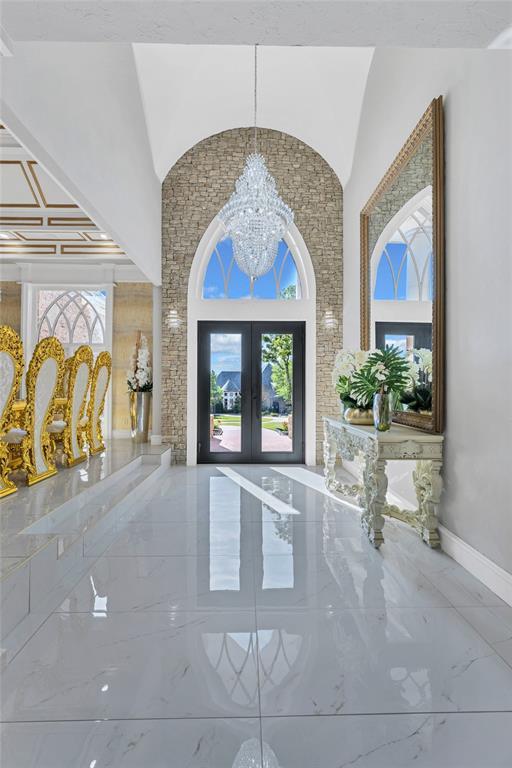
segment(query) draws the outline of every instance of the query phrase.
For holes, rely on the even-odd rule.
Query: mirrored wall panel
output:
[[[440,432],[443,426],[444,290],[443,143],[442,99],[433,101],[361,213],[361,345],[363,349],[397,346],[416,372],[414,385],[395,403],[394,420],[429,431]]]

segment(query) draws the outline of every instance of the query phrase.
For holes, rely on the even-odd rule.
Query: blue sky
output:
[[[211,335],[211,368],[217,374],[224,370],[241,371],[241,334],[235,334],[215,333]]]
[[[223,271],[214,252],[210,260],[205,277],[203,291],[203,296],[210,299],[225,298],[224,289]],[[227,298],[249,298],[250,282],[249,277],[242,272],[234,262],[230,275]],[[274,271],[273,270],[256,280],[254,288],[254,298],[271,299],[276,298]],[[297,277],[295,264],[291,255],[287,257],[281,274],[280,286],[281,290],[292,284],[296,285]],[[228,274],[233,255],[232,241],[228,238],[217,243],[217,249],[221,259],[225,274]],[[278,252],[275,262],[275,268],[279,274],[288,249],[286,243],[282,240],[279,245]]]

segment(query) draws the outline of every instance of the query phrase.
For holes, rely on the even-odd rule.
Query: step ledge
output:
[[[52,612],[81,577],[104,552],[118,532],[118,526],[123,526],[128,518],[136,513],[136,506],[142,494],[170,467],[170,449],[156,455],[160,462],[155,461],[155,454],[143,463],[137,456],[138,464],[155,464],[155,469],[144,477],[140,483],[112,505],[94,525],[77,534],[65,551],[59,551],[59,542],[64,538],[57,533],[30,557],[3,576],[1,583],[2,638],[0,652],[0,666],[9,663],[19,649],[40,625],[39,617],[46,617]]]

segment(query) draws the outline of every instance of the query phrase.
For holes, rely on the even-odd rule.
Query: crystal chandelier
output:
[[[292,210],[285,204],[278,194],[275,180],[268,171],[263,157],[257,150],[257,44],[254,50],[254,153],[247,157],[244,170],[235,185],[235,191],[218,216],[225,225],[227,235],[232,240],[234,257],[240,269],[251,278],[251,284],[259,277],[265,274],[271,269],[277,255],[279,243],[294,218]]]

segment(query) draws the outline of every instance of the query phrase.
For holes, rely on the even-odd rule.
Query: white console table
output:
[[[395,517],[408,523],[417,529],[425,542],[432,547],[440,546],[437,515],[442,491],[441,473],[443,450],[443,436],[432,434],[394,423],[389,431],[377,432],[374,427],[351,425],[340,419],[324,417],[324,473],[327,488],[345,495],[356,497],[362,509],[362,524],[374,546],[378,548],[383,542],[384,515]],[[416,460],[413,478],[419,508],[415,511],[402,510],[386,503],[387,484],[386,465],[389,460]],[[364,455],[363,485],[342,483],[337,475],[337,468],[343,459],[352,460],[360,453]]]

